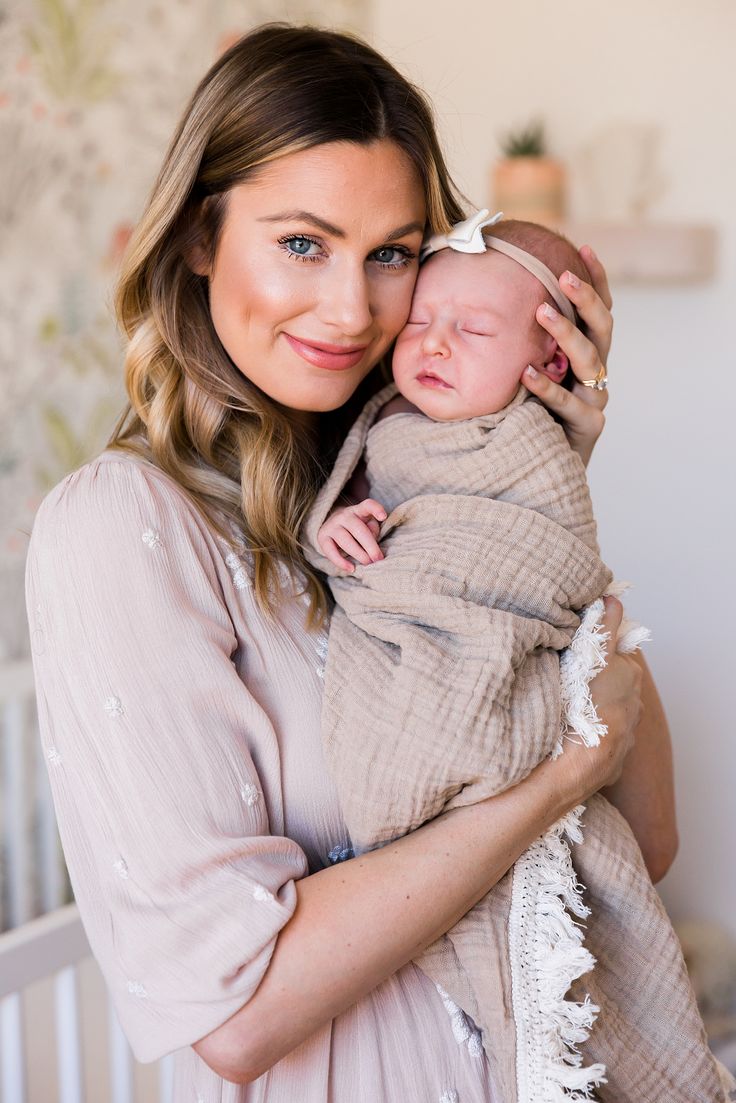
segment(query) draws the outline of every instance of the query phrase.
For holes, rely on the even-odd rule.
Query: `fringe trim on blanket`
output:
[[[732,1100],[734,1091],[736,1093],[736,1080],[728,1068],[727,1068],[716,1058],[714,1058],[724,1093],[724,1100],[728,1103]]]
[[[594,967],[596,961],[583,944],[584,930],[572,917],[584,920],[589,914],[573,865],[568,840],[582,843],[582,804],[566,815],[533,844],[514,865],[509,926],[509,942],[513,1008],[516,1027],[517,1103],[576,1103],[590,1099],[593,1088],[606,1081],[603,1063],[584,1067],[578,1048],[587,1038],[600,1009],[586,996],[582,1003],[564,999],[572,982]],[[588,746],[596,746],[607,729],[597,716],[588,685],[605,664],[604,645],[609,637],[602,627],[604,604],[601,598],[585,609],[571,645],[561,656],[560,668],[562,707],[561,737],[552,757],[562,754],[564,739],[577,736]],[[650,636],[647,629],[626,620],[619,635],[617,651],[633,651]],[[608,592],[618,596],[627,588],[627,583],[614,583]]]
[[[607,730],[606,725],[597,716],[590,692],[590,683],[605,665],[605,645],[610,635],[601,626],[605,606],[602,598],[588,605],[582,614],[581,622],[569,647],[562,652],[560,660],[560,672],[562,713],[561,736],[551,757],[556,758],[563,752],[564,738],[578,735],[587,746],[597,746]],[[649,630],[624,616],[620,627],[616,650],[620,653],[632,653],[652,638]],[[606,593],[619,598],[630,586],[628,582],[613,582]]]
[[[587,996],[581,1004],[564,998],[573,980],[587,973],[596,961],[583,945],[584,931],[569,913],[584,919],[589,913],[581,894],[565,835],[575,842],[583,841],[579,818],[585,807],[579,806],[562,818],[528,849],[514,865],[509,927],[509,943],[512,985],[512,999],[516,1031],[517,1103],[567,1103],[591,1099],[591,1091],[605,1080],[605,1067],[602,1063],[584,1067],[577,1046],[586,1039],[600,1009]]]

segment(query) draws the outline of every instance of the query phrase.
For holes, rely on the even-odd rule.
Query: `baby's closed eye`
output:
[[[496,335],[484,329],[468,326],[463,326],[462,331],[474,336],[487,337],[492,337]]]

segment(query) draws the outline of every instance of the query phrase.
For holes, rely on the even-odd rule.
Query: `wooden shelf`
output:
[[[716,270],[717,236],[715,226],[647,221],[619,223],[569,221],[560,228],[576,245],[590,244],[604,263],[610,280],[619,283],[658,285],[680,285],[706,282],[714,278]]]

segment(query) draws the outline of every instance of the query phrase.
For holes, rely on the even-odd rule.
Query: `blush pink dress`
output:
[[[217,1077],[190,1046],[221,1024],[251,998],[264,975],[278,936],[296,908],[295,880],[349,855],[349,842],[321,750],[320,709],[326,634],[306,631],[304,599],[287,600],[272,623],[254,602],[247,557],[236,539],[229,545],[216,536],[177,485],[151,463],[111,449],[67,477],[48,494],[38,512],[29,546],[26,591],[41,731],[64,849],[81,917],[136,1057],[147,1063],[175,1051],[175,1103],[476,1103],[493,1099],[489,1066],[473,1025],[410,963],[251,1084],[239,1087]]]

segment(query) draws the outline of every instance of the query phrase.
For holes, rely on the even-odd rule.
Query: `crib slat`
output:
[[[108,1028],[110,1071],[110,1103],[133,1103],[133,1079],[132,1056],[127,1040],[122,1030],[112,1001],[108,997]]]
[[[159,1062],[159,1103],[173,1103],[174,1060],[172,1054],[163,1058]]]
[[[26,1097],[24,1047],[21,998],[17,992],[0,1000],[0,1081],[2,1099],[15,1103],[25,1103]]]
[[[25,811],[27,799],[24,754],[25,747],[24,730],[25,703],[21,697],[10,697],[2,702],[3,738],[3,774],[5,781],[2,799],[5,810],[3,835],[5,842],[7,869],[8,899],[8,920],[10,926],[18,926],[30,918],[28,834]]]
[[[59,972],[55,979],[55,998],[57,1050],[57,1064],[59,1080],[59,1103],[84,1103],[82,1072],[82,1062],[76,968],[72,965]]]

